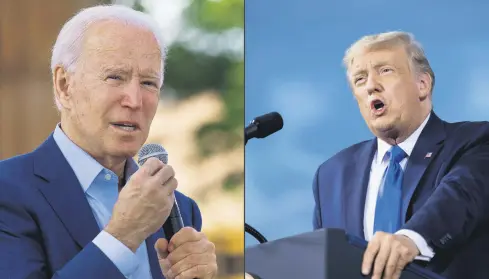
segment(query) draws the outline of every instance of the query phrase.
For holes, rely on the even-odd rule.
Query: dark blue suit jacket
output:
[[[64,157],[51,135],[41,146],[31,153],[19,156],[0,162],[0,278],[19,279],[42,279],[46,278],[69,279],[115,279],[124,277],[115,266],[96,245],[91,242],[100,231],[83,191],[73,171]],[[176,197],[185,226],[191,226],[200,231],[202,223],[199,208],[193,200],[176,191]],[[164,279],[158,263],[156,253],[153,247],[156,240],[165,236],[161,229],[146,240],[151,271],[153,279]]]
[[[429,264],[419,262],[428,269],[449,278],[489,279],[489,122],[471,122],[449,123],[442,121],[432,112],[430,117],[415,146],[406,166],[403,184],[403,196],[404,228],[415,231],[425,238],[436,254]],[[377,147],[376,138],[352,146],[340,152],[322,164],[317,170],[313,185],[315,204],[313,228],[341,228],[351,234],[364,239],[363,222],[365,201],[371,163]],[[431,151],[431,157],[426,156]]]

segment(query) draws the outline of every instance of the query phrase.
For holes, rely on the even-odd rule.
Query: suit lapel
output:
[[[154,246],[156,242],[159,238],[165,238],[164,230],[161,227],[159,230],[148,238],[147,237],[146,243],[148,255],[149,262],[152,276],[152,279],[162,279],[164,278],[159,264],[157,254],[154,248]]]
[[[58,147],[52,135],[38,148],[34,152],[34,173],[45,181],[39,185],[40,190],[59,218],[64,225],[68,232],[78,245],[82,248],[88,244],[100,231],[100,230],[80,184],[73,171]]]
[[[363,221],[365,203],[372,160],[377,148],[377,144],[376,140],[370,140],[363,145],[352,157],[353,163],[348,165],[343,174],[345,181],[344,186],[345,188],[343,200],[344,199],[342,211],[343,211],[343,220],[345,220],[346,228],[347,231],[362,239],[365,239]]]
[[[432,112],[427,124],[420,135],[410,156],[405,170],[403,182],[403,201],[402,206],[403,218],[402,223],[405,223],[407,211],[414,192],[429,164],[437,154],[446,136],[445,133],[443,122]]]

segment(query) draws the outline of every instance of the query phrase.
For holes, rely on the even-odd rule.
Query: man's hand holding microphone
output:
[[[175,201],[174,192],[178,185],[173,168],[154,157],[148,159],[132,176],[120,192],[118,199],[114,207],[112,217],[104,230],[119,240],[135,253],[140,244],[147,238],[161,228],[169,216]],[[166,279],[213,279],[217,273],[217,265],[214,244],[207,240],[204,234],[191,227],[184,227],[171,238],[169,244],[166,239],[160,239],[156,242],[155,247],[162,272]]]

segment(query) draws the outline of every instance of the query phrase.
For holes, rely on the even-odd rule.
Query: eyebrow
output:
[[[131,67],[122,65],[120,66],[112,66],[106,65],[101,68],[103,73],[114,72],[119,73],[123,73],[128,74],[126,73],[131,73],[132,71]],[[144,70],[139,76],[141,77],[158,79],[160,78],[160,74],[156,71],[152,70]]]
[[[157,71],[151,70],[144,70],[144,72],[143,70],[141,74],[140,72],[140,77],[144,77],[149,78],[159,79],[161,75]]]
[[[123,73],[127,73],[131,72],[131,71],[130,67],[122,65],[120,66],[111,66],[105,65],[101,67],[102,72],[105,73],[112,72]]]
[[[374,69],[378,69],[378,68],[391,64],[386,61],[381,61],[377,63],[373,66]],[[368,70],[362,69],[358,70],[357,70],[353,72],[352,76],[356,76],[362,74],[363,74]]]

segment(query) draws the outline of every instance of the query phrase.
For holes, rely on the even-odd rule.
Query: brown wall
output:
[[[58,115],[53,103],[50,75],[50,50],[63,23],[81,8],[101,2],[93,0],[0,0],[0,160],[19,154],[29,152],[41,143],[51,132],[58,121]]]

